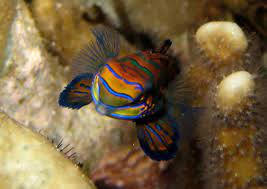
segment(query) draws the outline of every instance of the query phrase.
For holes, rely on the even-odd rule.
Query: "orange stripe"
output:
[[[133,58],[135,60],[142,66],[149,70],[153,75],[155,79],[154,83],[155,82],[157,81],[155,80],[159,80],[158,79],[160,75],[161,74],[159,74],[161,70],[154,67],[153,64],[150,63],[145,61],[141,58],[138,56],[134,54],[129,57]]]
[[[167,150],[166,146],[162,143],[154,133],[150,130],[146,128],[146,132],[147,130],[150,135],[153,141],[156,146],[157,149],[161,151],[163,151]]]
[[[92,84],[87,82],[89,81],[85,80],[81,80],[81,81],[75,84],[74,86],[75,88],[70,91],[77,91],[77,90],[81,92],[86,92],[87,94],[90,90],[82,86],[79,85],[82,84],[89,86]]]
[[[169,136],[173,136],[174,135],[173,130],[169,124],[170,123],[161,122],[163,123],[160,123],[161,126],[164,131],[168,133]]]
[[[146,133],[146,128],[143,128],[143,131],[141,131],[145,133],[145,142],[146,140],[149,146],[150,150],[155,151],[156,151],[156,149],[154,145],[147,134]]]
[[[136,98],[138,94],[139,96],[140,90],[135,90],[136,86],[134,85],[130,85],[124,82],[123,80],[119,79],[112,74],[108,69],[109,68],[104,67],[102,71],[101,72],[101,76],[108,84],[114,91],[126,94],[132,97],[132,98]]]
[[[133,65],[129,62],[127,62],[121,63],[114,60],[112,62],[108,62],[110,66],[120,77],[124,78],[129,81],[131,82],[135,82],[140,84],[144,88],[145,88],[145,84],[148,79],[149,81],[149,77],[145,74],[143,73]],[[123,66],[124,64],[124,68]]]
[[[171,140],[170,136],[165,134],[164,131],[160,130],[157,129],[155,123],[154,125],[150,125],[152,129],[158,133],[163,141],[167,144],[168,144],[168,145],[173,143],[172,138]]]

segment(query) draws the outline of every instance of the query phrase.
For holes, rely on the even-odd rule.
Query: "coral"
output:
[[[225,103],[215,100],[214,104],[218,106],[218,109],[214,108],[208,113],[212,120],[210,122],[205,119],[202,124],[210,125],[210,137],[209,152],[207,156],[209,156],[209,170],[213,170],[214,175],[210,176],[215,188],[252,188],[260,186],[264,186],[263,181],[265,175],[264,158],[264,145],[263,140],[266,133],[265,128],[266,126],[264,113],[266,97],[262,98],[262,93],[265,93],[266,88],[262,86],[259,80],[254,81],[240,80],[236,84],[237,80],[232,76],[243,77],[251,76],[247,72],[239,71],[227,76],[222,82],[224,86],[225,79],[229,83],[225,87],[231,89],[225,91],[232,92],[231,88],[238,89],[239,94],[235,94],[234,98],[229,98],[229,94],[225,92]],[[220,93],[221,87],[218,88],[218,93]],[[255,86],[256,89],[252,91]]]
[[[248,64],[256,64],[248,66],[243,59],[247,48],[247,40],[242,31],[236,24],[228,22],[212,22],[204,25],[196,32],[196,37],[197,45],[203,50],[202,55],[206,57],[201,59],[194,64],[185,68],[186,72],[184,73],[187,78],[194,80],[201,78],[193,88],[199,91],[198,87],[202,87],[204,82],[207,86],[205,91],[201,90],[202,94],[199,101],[201,106],[205,107],[205,109],[200,117],[198,130],[201,138],[200,146],[204,153],[203,159],[206,168],[204,188],[251,188],[264,187],[264,180],[266,168],[263,163],[265,158],[264,153],[264,138],[266,134],[265,114],[266,94],[266,87],[262,86],[265,80],[255,69],[249,69],[252,67],[261,67],[260,63],[251,62]],[[197,70],[201,68],[204,69],[201,73],[207,72],[207,75],[201,75]],[[205,60],[210,61],[205,67]]]
[[[229,7],[230,8],[236,10],[244,10],[249,5],[249,1],[247,0],[233,0],[235,1],[227,0],[223,0],[223,3]]]
[[[215,134],[215,138],[213,146],[214,150],[214,154],[211,154],[211,156],[215,157],[212,163],[211,167],[213,168],[216,175],[213,179],[217,180],[215,186],[223,188],[254,188],[259,186],[263,186],[263,182],[264,170],[262,166],[263,162],[259,153],[260,149],[254,143],[259,136],[255,135],[258,131],[254,125],[244,126],[240,128],[235,128],[234,126],[224,125],[219,125],[220,129],[216,129]]]
[[[121,27],[122,28],[127,27],[126,30],[132,30],[136,31],[156,34],[162,37],[169,35],[174,35],[178,33],[182,33],[188,26],[202,19],[204,2],[174,0],[163,1],[163,0],[152,1],[148,0],[143,1],[141,0],[128,0],[124,1],[120,0],[79,0],[85,9],[96,5],[100,7],[106,16],[110,21],[113,24],[117,27]],[[178,19],[174,23],[173,18]],[[184,16],[189,13],[190,11],[190,16]],[[157,17],[159,13],[161,16]]]
[[[10,1],[0,1],[0,10],[1,8],[0,17],[0,24],[1,22],[0,29],[0,49],[1,47],[0,56],[0,68],[1,72],[3,68],[3,64],[5,57],[6,59],[8,48],[5,52],[3,49],[5,49],[8,41],[8,33],[10,30],[11,25],[15,15],[15,6],[17,2],[17,0],[12,0]]]
[[[156,34],[161,37],[166,36],[176,35],[185,31],[188,26],[202,19],[202,7],[206,4],[202,2],[190,1],[170,0],[166,1],[160,0],[155,1],[145,0],[146,1],[138,0],[127,0],[119,2],[121,3],[120,7],[124,7],[126,9],[120,11],[124,11],[126,17],[127,12],[127,17],[122,19],[128,19],[134,29],[134,30],[143,32]],[[189,15],[191,16],[186,16],[190,12],[194,13]],[[178,19],[174,22],[173,18]],[[158,15],[162,15],[159,17]],[[157,17],[157,19],[153,18]]]
[[[46,139],[26,128],[10,118],[5,114],[1,112],[0,115],[0,142],[1,148],[0,153],[1,157],[0,162],[1,167],[0,174],[0,188],[4,188],[15,189],[19,188],[36,189],[36,188],[43,189],[54,188],[61,189],[74,189],[78,188],[83,189],[94,189],[95,187],[93,184],[72,162],[62,156]]]
[[[71,2],[67,0],[62,0],[56,1],[52,0],[48,0],[44,2],[41,0],[34,0],[30,6],[38,28],[43,36],[46,38],[47,42],[46,44],[51,51],[56,54],[61,58],[60,62],[64,64],[71,64],[73,57],[80,49],[85,47],[89,42],[94,40],[94,39],[90,31],[97,23],[97,21],[89,23],[84,17],[85,11],[92,14],[96,14],[97,10],[93,8],[93,4],[88,4],[86,3],[81,5],[77,2]],[[125,49],[130,50],[131,48],[125,41],[122,37],[123,44],[123,48],[120,49],[125,52]],[[91,16],[96,18],[97,20],[97,16]]]
[[[190,151],[190,147],[185,147],[185,143],[179,146],[181,149],[175,160],[171,161],[163,161],[159,162],[153,161],[146,156],[142,150],[138,146],[134,145],[134,147],[127,145],[120,146],[119,149],[111,150],[101,159],[99,163],[94,169],[91,174],[91,179],[95,182],[96,186],[103,189],[108,188],[118,189],[116,188],[130,189],[140,188],[151,189],[155,188],[162,189],[175,189],[179,184],[179,188],[200,188],[198,181],[197,183],[198,178],[191,178],[197,175],[193,171],[196,165],[193,164],[193,160],[190,156],[192,155]]]
[[[113,26],[123,32],[129,41],[133,42],[136,44],[141,43],[141,45],[148,46],[150,39],[155,44],[166,38],[172,38],[173,42],[173,50],[177,53],[181,51],[186,51],[185,36],[187,35],[188,29],[205,19],[204,17],[209,11],[202,11],[206,4],[206,1],[197,1],[191,0],[187,1],[177,0],[170,0],[166,1],[162,0],[153,1],[149,0],[94,0],[79,0],[69,3],[69,0],[52,1],[54,2],[59,2],[62,4],[69,4],[74,5],[75,9],[79,11],[74,16],[76,19],[82,13],[87,16],[87,20],[89,20],[91,25],[99,22],[103,23],[103,22]],[[47,22],[45,15],[48,13],[44,12],[43,20]],[[159,13],[161,16],[157,17]],[[47,23],[43,25],[46,27]],[[97,11],[97,14],[93,13]],[[176,18],[175,22],[173,18]]]
[[[248,20],[255,28],[255,29],[265,37],[267,36],[267,27],[266,23],[267,15],[267,5],[265,1],[263,0],[254,1],[244,0],[239,0],[233,1],[229,0],[225,0],[221,2],[221,3],[231,10],[237,15],[242,17],[243,18]]]
[[[159,187],[161,174],[166,168],[170,162],[162,162],[158,163],[148,158],[143,152],[140,148],[131,148],[127,146],[123,146],[118,150],[113,150],[106,154],[92,173],[92,178],[96,184],[101,187],[106,186],[114,188],[123,188],[127,189],[144,188],[148,189],[152,188]]]
[[[204,101],[206,97],[206,93],[208,89],[210,84],[212,83],[214,77],[214,71],[213,73],[210,69],[210,66],[206,64],[201,64],[201,62],[198,63],[189,65],[185,65],[183,68],[182,77],[186,82],[187,80],[187,85],[191,87],[192,93],[194,93],[196,98],[193,98],[191,105],[196,107],[203,106]],[[201,87],[198,86],[203,86]]]
[[[230,22],[220,21],[222,22],[210,22],[203,25],[197,30],[196,35],[196,40],[200,47],[209,59],[214,63],[231,63],[238,60],[244,53],[247,49],[248,43],[245,35],[241,29],[237,24]]]
[[[255,83],[252,75],[249,73],[245,71],[239,71],[233,73],[222,80],[220,84],[218,86],[216,98],[216,104],[221,113],[222,111],[224,114],[228,114],[230,112],[237,111],[240,109],[244,109],[244,105],[245,106],[249,104],[252,104],[251,99],[250,101],[249,96],[252,96],[255,89]]]
[[[193,53],[192,56],[191,61],[195,63],[183,65],[182,70],[183,68],[182,75],[183,80],[187,81],[192,90],[197,98],[194,98],[192,104],[195,106],[203,106],[204,101],[206,97],[207,92],[211,86],[209,85],[214,85],[214,82],[218,82],[225,74],[231,73],[232,70],[241,68],[245,63],[246,52],[248,44],[247,39],[243,31],[239,27],[236,23],[223,21],[213,21],[200,26],[196,32],[195,36],[196,44],[193,49],[198,52],[194,57]]]
[[[73,56],[76,52],[78,50],[92,40],[92,36],[90,32],[91,25],[86,22],[82,17],[82,13],[78,7],[68,1],[55,1],[51,0],[43,1],[36,0],[32,2],[31,8],[33,15],[36,19],[36,23],[40,31],[43,35],[48,41],[49,48],[59,55],[62,59],[62,63],[67,64],[71,62]]]

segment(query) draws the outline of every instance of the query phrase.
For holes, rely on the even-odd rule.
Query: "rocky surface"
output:
[[[62,189],[74,189],[78,188],[83,189],[95,189],[94,184],[81,172],[79,168],[61,154],[43,137],[37,133],[35,133],[10,118],[4,113],[0,112],[0,146],[1,144],[0,154],[1,158],[0,163],[1,168],[0,173],[0,188],[7,189],[18,189],[22,188],[33,189],[39,188],[40,189],[49,189],[53,188]]]
[[[17,1],[18,0],[13,0],[9,1],[0,1],[0,7],[1,11],[0,16],[0,24],[1,22],[0,29],[0,48],[2,49],[0,53],[0,60],[1,62],[0,67],[1,71],[3,66],[3,61],[6,57],[8,52],[8,48],[4,48],[7,46],[9,33],[10,29],[15,13],[15,9]]]

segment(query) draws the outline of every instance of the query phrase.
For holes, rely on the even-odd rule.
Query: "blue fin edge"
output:
[[[89,73],[85,73],[77,76],[70,82],[60,94],[59,98],[58,103],[60,106],[66,107],[74,109],[79,109],[84,106],[90,103],[91,101],[86,102],[82,102],[70,103],[68,99],[69,92],[72,88],[73,90],[73,86],[82,79],[91,79],[93,78],[93,74]]]
[[[158,152],[152,152],[146,142],[142,141],[144,140],[144,135],[143,130],[138,130],[138,134],[139,142],[141,147],[145,153],[147,155],[152,159],[158,161],[166,161],[175,158],[176,155],[178,150],[178,142],[180,138],[178,128],[179,127],[178,123],[171,118],[171,116],[168,116],[168,121],[170,121],[175,130],[174,135],[171,137],[174,142],[173,144],[169,146],[169,150],[164,152],[156,153]]]

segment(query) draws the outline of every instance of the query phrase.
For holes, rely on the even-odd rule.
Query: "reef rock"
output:
[[[8,33],[10,29],[15,12],[15,6],[17,2],[17,0],[3,1],[4,0],[0,1],[0,10],[1,8],[0,15],[0,24],[1,22],[0,29],[0,49],[1,47],[0,56],[0,70],[3,65],[2,64],[4,58],[6,58],[7,53],[8,49],[7,49],[4,51],[6,44],[7,46],[8,37]]]
[[[22,126],[18,123],[10,118],[4,113],[0,112],[0,157],[1,155],[0,164],[1,168],[0,173],[0,188],[7,189],[16,189],[20,188],[35,189],[48,189],[52,188],[63,189],[95,189],[93,183],[82,174],[78,167],[74,165],[71,161],[65,158],[43,137]]]
[[[122,188],[128,189],[143,188],[149,189],[156,188],[160,188],[161,177],[161,173],[166,169],[170,162],[166,161],[158,162],[152,160],[144,154],[144,152],[139,148],[130,148],[127,146],[122,146],[119,150],[115,150],[111,151],[105,155],[98,165],[94,170],[91,175],[93,180],[99,188],[115,188],[113,189]]]

